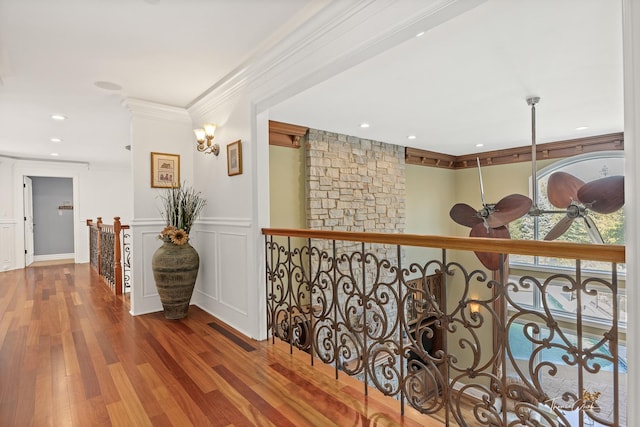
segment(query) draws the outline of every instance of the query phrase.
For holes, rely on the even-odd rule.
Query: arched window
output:
[[[562,209],[552,206],[547,197],[547,188],[549,177],[556,172],[565,172],[587,183],[607,176],[624,175],[624,153],[620,151],[605,151],[575,156],[558,161],[540,170],[537,177],[538,200],[537,205],[542,210],[559,212],[557,213],[546,213],[536,217],[526,216],[510,224],[509,228],[512,238],[526,240],[542,240],[556,224],[566,216]],[[600,214],[591,210],[586,206],[586,215],[593,220],[604,243],[611,244],[624,244],[624,208],[609,214]],[[573,261],[553,258],[522,256],[515,255],[510,257],[511,265],[515,267],[535,266],[544,267],[573,267]],[[595,243],[594,235],[588,232],[586,222],[582,216],[573,220],[569,229],[555,240],[567,241],[579,243]],[[593,262],[584,264],[583,268],[596,271],[601,270],[609,271],[610,265],[605,266],[601,263]],[[626,271],[625,266],[620,264],[619,272]]]
[[[626,349],[625,338],[627,322],[625,264],[618,264],[617,292],[593,282],[588,286],[592,293],[582,293],[580,316],[583,328],[579,335],[577,331],[577,300],[575,291],[571,292],[566,286],[566,281],[551,280],[544,289],[544,296],[539,288],[520,289],[510,294],[511,299],[520,306],[541,312],[549,310],[555,319],[565,322],[565,336],[574,343],[582,336],[583,345],[588,345],[601,339],[602,335],[611,328],[614,307],[618,307],[618,328],[620,334],[618,351],[620,373],[626,376]],[[547,196],[548,179],[554,172],[565,172],[587,183],[607,176],[624,175],[624,153],[620,151],[608,151],[574,156],[554,163],[540,170],[537,175],[538,207],[542,210],[562,210],[551,205]],[[570,276],[575,269],[575,261],[553,258],[510,255],[510,282],[515,283],[523,276],[533,276],[542,282],[547,278],[552,278],[560,270]],[[524,217],[511,223],[509,229],[513,239],[542,240],[567,213],[560,212]],[[594,212],[587,207],[586,214],[593,219],[605,244],[624,244],[624,209],[605,215]],[[515,351],[514,358],[527,360],[537,346],[531,342],[522,342],[522,330],[525,323],[518,321],[510,331],[510,340]],[[584,219],[580,217],[574,219],[569,229],[556,240],[582,243],[592,243],[592,237],[587,232]],[[589,276],[611,275],[611,263],[581,261],[581,271],[590,270]],[[559,360],[564,353],[540,352],[536,357],[536,362]],[[548,332],[543,327],[535,333],[536,340],[548,336]],[[601,375],[606,375],[610,367],[603,367]],[[514,308],[509,304],[509,311]]]

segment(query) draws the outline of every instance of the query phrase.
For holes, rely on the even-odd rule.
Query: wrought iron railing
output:
[[[85,222],[90,228],[89,236],[90,244],[90,264],[113,290],[116,295],[123,294],[123,289],[126,293],[130,288],[131,255],[130,246],[128,239],[129,236],[126,231],[131,227],[120,224],[120,217],[114,217],[114,225],[104,224],[99,216],[95,224],[90,218]]]
[[[309,352],[311,364],[317,359],[335,367],[336,378],[342,373],[359,377],[364,383],[365,394],[371,386],[399,400],[402,413],[407,404],[450,425],[487,426],[543,425],[552,426],[625,425],[625,399],[621,399],[621,380],[626,376],[619,352],[618,264],[624,262],[624,247],[619,246],[503,240],[301,230],[265,229],[268,336],[286,341],[290,347]],[[574,270],[524,274],[510,280],[507,263],[494,273],[483,270],[468,254],[473,251],[538,255],[575,259]],[[612,295],[609,319],[593,323],[589,304],[601,294]],[[607,261],[612,267],[606,275],[590,273],[583,267],[586,260]],[[430,248],[430,256],[407,262],[406,248]],[[533,305],[523,295],[534,295],[539,304]]]

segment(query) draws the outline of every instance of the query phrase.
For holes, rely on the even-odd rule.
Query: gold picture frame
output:
[[[151,152],[151,188],[171,188],[180,186],[180,155],[174,154]]]
[[[228,176],[230,176],[242,174],[242,147],[241,140],[238,140],[227,145],[227,158]]]

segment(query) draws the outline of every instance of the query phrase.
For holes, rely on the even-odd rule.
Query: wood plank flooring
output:
[[[178,321],[166,321],[161,313],[132,317],[123,298],[114,296],[87,264],[67,264],[30,268],[0,273],[0,426],[341,426],[440,426],[444,424],[408,408],[401,417],[399,403],[372,390],[365,397],[361,383],[344,375],[336,382],[332,368],[321,364],[309,366],[309,356],[300,352],[290,355],[288,345],[253,341],[237,333],[212,316],[192,306],[188,318]]]

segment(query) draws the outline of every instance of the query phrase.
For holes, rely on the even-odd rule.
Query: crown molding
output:
[[[294,29],[289,28],[284,35],[280,30],[275,33],[270,43],[265,43],[261,49],[239,66],[233,70],[201,95],[186,106],[189,111],[194,117],[204,117],[248,87],[250,83],[272,72],[284,64],[292,57],[298,55],[310,47],[310,41],[321,39],[337,27],[339,23],[359,9],[362,3],[370,3],[371,0],[361,1],[354,5],[349,2],[338,2],[326,3],[319,9],[310,10],[302,16]],[[313,53],[307,51],[308,55]]]
[[[134,98],[127,98],[122,101],[122,105],[129,110],[134,117],[142,117],[179,122],[191,123],[192,121],[188,111],[184,108],[166,105]]]
[[[85,161],[63,160],[23,156],[16,156],[4,154],[0,154],[0,163],[2,163],[2,158],[7,159],[26,162],[40,163],[49,165],[53,165],[63,167],[75,167],[80,166],[85,167],[89,169],[90,163]]]
[[[456,156],[408,147],[405,150],[405,162],[409,164],[450,169],[460,169],[477,167],[477,158],[482,166],[500,165],[532,161],[531,146],[522,146],[509,149],[499,150]],[[616,133],[548,143],[536,145],[536,160],[564,158],[587,153],[614,150],[624,150],[624,133]]]
[[[436,0],[417,2],[383,2],[372,0],[333,1],[302,17],[295,28],[284,35],[277,31],[278,39],[268,44],[187,106],[189,113],[194,117],[203,118],[245,89],[250,89],[258,112],[264,111],[271,106],[390,48],[415,36],[418,31],[425,31],[486,1],[482,0]]]

